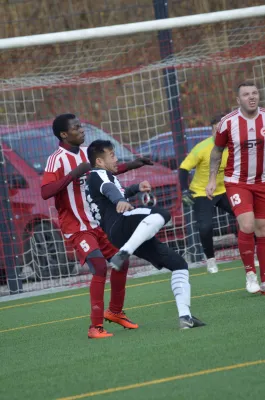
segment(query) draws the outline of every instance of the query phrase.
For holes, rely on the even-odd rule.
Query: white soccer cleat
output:
[[[262,282],[260,285],[260,291],[263,293],[261,294],[265,294],[265,282]]]
[[[215,258],[209,258],[211,259],[207,259],[207,271],[212,274],[218,272],[218,266],[217,266]]]
[[[254,294],[260,292],[261,289],[259,284],[258,281],[257,275],[253,272],[251,271],[246,274],[246,289],[249,293]]]

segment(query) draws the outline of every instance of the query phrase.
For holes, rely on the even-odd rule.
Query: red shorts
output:
[[[81,231],[74,234],[66,241],[71,244],[76,251],[78,258],[82,266],[86,262],[86,258],[88,254],[95,250],[99,249],[103,255],[105,259],[109,260],[112,257],[117,253],[118,249],[113,246],[109,241],[104,231],[100,227],[85,231]]]
[[[231,183],[225,183],[226,190],[227,196],[231,205],[233,211],[236,217],[244,213],[249,212],[254,212],[255,218],[258,219],[265,219],[265,183],[253,184],[237,183],[239,184]]]

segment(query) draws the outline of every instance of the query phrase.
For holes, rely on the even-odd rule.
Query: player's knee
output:
[[[176,270],[188,270],[188,265],[185,259],[181,257],[175,253],[177,256],[177,257],[175,256],[170,263],[170,268],[169,268],[172,272]]]
[[[165,209],[159,208],[158,208],[155,213],[156,213],[162,216],[165,221],[165,224],[169,222],[171,218],[171,215],[169,211]]]
[[[188,265],[184,258],[183,258],[177,253],[172,249],[167,247],[165,248],[161,246],[162,252],[160,250],[160,259],[158,263],[160,267],[163,267],[171,271],[188,269]]]
[[[241,231],[247,234],[253,233],[255,228],[254,219],[253,221],[250,219],[246,219],[240,222],[239,221],[239,225],[240,231]]]
[[[255,233],[257,237],[265,237],[265,225],[264,221],[265,222],[263,218],[257,219],[259,218],[257,218],[255,226]]]
[[[261,227],[257,227],[255,228],[255,232],[258,238],[259,237],[265,237],[265,226]]]
[[[86,261],[90,271],[93,275],[97,276],[106,277],[107,271],[107,265],[106,261],[99,249],[92,251],[86,258]]]
[[[247,234],[249,234],[254,232],[254,224],[250,223],[245,223],[241,225],[240,228],[241,231]]]

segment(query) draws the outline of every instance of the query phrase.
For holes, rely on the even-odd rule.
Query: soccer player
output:
[[[105,259],[109,260],[118,251],[108,240],[105,234],[93,218],[85,198],[85,177],[91,168],[87,158],[87,147],[81,147],[85,139],[85,133],[78,118],[73,114],[62,114],[55,118],[53,125],[53,131],[59,142],[59,148],[48,159],[42,183],[41,192],[43,199],[55,197],[55,206],[58,212],[59,224],[65,239],[75,249],[81,265],[87,263],[93,276],[91,281],[90,290],[91,316],[91,325],[88,331],[88,338],[101,338],[114,336],[103,328],[103,316],[110,321],[117,323],[127,328],[136,329],[138,325],[129,320],[122,311],[125,294],[125,286],[128,267],[128,262],[125,263],[124,268],[120,271],[112,270],[110,278],[111,288],[111,296],[109,309],[104,312],[104,290],[106,278],[107,266]],[[128,163],[122,164],[118,166],[117,174],[152,163],[147,158],[141,158]]]
[[[208,183],[210,166],[210,155],[214,146],[214,142],[218,125],[221,119],[225,115],[217,115],[211,120],[212,136],[204,140],[196,145],[180,165],[179,173],[179,177],[182,193],[182,200],[185,205],[193,207],[194,212],[197,223],[203,249],[207,259],[207,271],[210,273],[218,273],[218,268],[214,254],[213,235],[213,215],[214,207],[217,207],[234,216],[228,200],[224,183],[224,170],[227,164],[228,148],[224,149],[218,174],[216,178],[216,188],[213,194],[214,196],[212,202],[206,195],[205,189]],[[188,179],[190,171],[195,168],[195,173],[189,187]]]
[[[225,184],[227,195],[239,225],[238,240],[239,251],[246,271],[246,290],[250,293],[265,292],[265,168],[264,142],[265,130],[265,109],[259,107],[259,91],[254,82],[245,82],[238,85],[237,96],[237,101],[239,108],[224,117],[219,124],[215,140],[215,145],[212,151],[210,161],[210,173],[209,182],[206,189],[207,195],[211,200],[216,189],[216,179],[224,149],[228,145],[228,160],[225,172]],[[257,256],[259,263],[261,284],[259,284],[254,263],[254,255],[255,249],[254,232],[256,236],[256,244]]]
[[[165,244],[160,242],[154,235],[169,221],[171,217],[169,212],[158,207],[142,207],[134,209],[127,199],[139,192],[148,192],[151,188],[147,181],[142,182],[138,185],[132,185],[124,190],[115,175],[117,171],[117,159],[111,141],[95,140],[88,148],[88,158],[93,168],[87,179],[86,195],[93,217],[97,219],[113,245],[121,249],[111,260],[113,267],[121,271],[123,263],[133,254],[148,261],[158,269],[166,268],[172,271],[171,286],[175,297],[179,315],[180,329],[192,328],[206,325],[190,314],[190,288],[188,267],[186,261]]]

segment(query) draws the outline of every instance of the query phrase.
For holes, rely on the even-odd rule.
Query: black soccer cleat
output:
[[[111,258],[110,263],[111,267],[116,270],[119,271],[122,269],[124,262],[128,260],[130,256],[130,254],[126,251],[122,250],[118,252]]]
[[[180,328],[181,329],[188,329],[205,326],[206,324],[195,317],[193,316],[186,315],[179,318]]]

